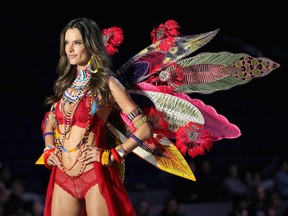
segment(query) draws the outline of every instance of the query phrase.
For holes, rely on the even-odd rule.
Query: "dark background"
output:
[[[44,145],[40,128],[45,109],[43,105],[45,97],[52,93],[52,86],[56,76],[55,70],[58,59],[58,40],[61,29],[71,20],[77,17],[86,16],[95,20],[102,28],[106,28],[117,25],[123,29],[125,39],[113,59],[116,70],[129,59],[151,43],[150,34],[153,28],[169,19],[175,19],[181,27],[180,31],[182,35],[203,33],[220,27],[220,31],[213,40],[196,52],[213,51],[245,52],[253,56],[264,56],[277,62],[282,66],[263,78],[257,78],[246,84],[226,91],[217,92],[209,95],[189,95],[200,99],[207,104],[212,106],[221,114],[227,117],[229,121],[239,126],[242,132],[242,136],[236,139],[219,141],[215,143],[211,152],[203,156],[209,158],[214,166],[225,170],[230,163],[237,162],[243,167],[264,167],[269,165],[275,157],[282,156],[287,157],[286,149],[287,141],[287,103],[286,98],[288,50],[287,35],[287,13],[284,6],[274,2],[254,4],[235,1],[225,4],[218,1],[213,3],[203,2],[198,3],[186,1],[167,2],[136,2],[132,3],[94,2],[81,2],[70,3],[62,2],[63,6],[46,2],[38,2],[33,4],[9,2],[10,6],[1,6],[0,22],[1,26],[1,92],[0,96],[1,100],[0,162],[2,166],[9,166],[13,171],[13,177],[25,179],[28,189],[42,192],[45,190],[49,172],[43,167],[34,164],[42,152]],[[126,170],[127,176],[136,174],[132,172],[133,168],[145,167],[156,171],[147,163],[139,160],[135,155],[131,155],[126,164]]]

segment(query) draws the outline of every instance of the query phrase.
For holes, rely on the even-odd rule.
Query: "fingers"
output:
[[[88,164],[94,162],[100,162],[100,151],[102,150],[96,147],[88,146],[86,147],[82,150],[82,153],[78,160],[83,162],[83,163],[87,165]]]
[[[100,157],[101,153],[101,149],[96,147],[88,146],[81,150],[81,154],[78,160],[82,162],[86,165],[95,162],[100,162],[101,158]],[[57,155],[57,153],[53,152],[52,152],[48,158],[47,160],[47,164],[50,166],[55,166],[55,165],[61,168],[61,163]]]
[[[60,161],[56,153],[54,152],[52,152],[48,158],[47,162],[49,166],[55,166],[55,165],[59,167],[61,167]]]

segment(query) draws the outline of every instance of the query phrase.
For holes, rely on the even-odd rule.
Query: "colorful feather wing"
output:
[[[141,158],[147,162],[153,165],[157,168],[163,171],[194,181],[196,180],[191,168],[186,161],[183,156],[172,142],[163,135],[159,134],[154,134],[153,139],[149,141],[152,142],[157,143],[158,148],[162,150],[163,154],[154,154],[146,150],[139,146],[133,149],[133,154],[134,153]],[[121,142],[125,142],[127,138],[126,136],[110,123],[108,121],[107,126],[112,132]]]
[[[149,121],[155,130],[174,142],[177,148],[184,155],[188,154],[192,157],[205,154],[207,150],[211,150],[213,142],[226,138],[230,139],[239,137],[241,133],[240,129],[234,124],[230,123],[227,118],[220,114],[212,107],[203,103],[202,101],[196,99],[192,99],[184,93],[172,91],[169,87],[159,87],[146,83],[140,83],[135,88],[128,90],[128,91],[132,98],[144,109],[153,107],[162,113],[162,117],[154,119],[154,113],[144,112],[148,117]],[[158,122],[162,119],[168,123],[168,127],[162,129]],[[133,124],[129,123],[128,119],[123,113],[122,117],[124,122],[133,128]],[[152,145],[148,142],[148,146]]]
[[[123,83],[126,88],[129,88],[135,84],[140,82],[146,79],[151,76],[158,71],[168,67],[172,63],[176,61],[189,55],[206,44],[215,37],[215,35],[220,31],[217,28],[216,30],[205,33],[193,35],[189,35],[176,37],[165,38],[161,40],[157,41],[144,49],[134,56],[116,71],[116,75],[119,80]]]
[[[139,95],[147,97],[151,102],[155,108],[164,113],[164,118],[169,124],[169,125],[165,134],[169,138],[175,139],[175,133],[179,128],[184,126],[191,122],[195,124],[203,125],[204,129],[211,131],[211,136],[213,141],[217,141],[224,138],[228,138],[230,139],[239,137],[241,134],[240,129],[236,125],[229,122],[227,118],[220,114],[211,106],[207,105],[199,99],[192,99],[184,93],[171,91],[168,87],[157,87],[151,84],[145,83],[139,83],[138,88],[128,90],[128,91],[133,99],[134,97],[138,104],[143,107],[148,105],[147,100]],[[155,123],[151,120],[153,125]],[[169,131],[170,133],[166,132]]]
[[[243,85],[255,78],[266,76],[276,68],[280,67],[280,65],[270,59],[262,57],[253,57],[244,53],[240,53],[236,54],[228,52],[221,52],[215,53],[205,52],[192,57],[179,60],[173,65],[166,69],[158,73],[158,78],[155,74],[153,79],[146,81],[156,85],[167,85],[173,87],[176,92],[209,94],[221,90],[226,90],[238,85]]]
[[[186,94],[195,93],[209,94],[216,91],[229,89],[235,86],[244,84],[255,78],[265,76],[281,65],[265,57],[253,57],[245,53],[220,52],[216,53],[206,52],[187,58],[186,57],[209,42],[218,33],[219,29],[201,34],[183,36],[179,36],[179,25],[173,20],[169,20],[152,31],[151,35],[153,43],[134,56],[116,71],[116,76],[123,84],[132,98],[144,111],[154,130],[153,138],[146,141],[140,146],[133,150],[135,154],[162,170],[195,181],[195,177],[183,156],[187,154],[193,158],[199,155],[203,155],[206,151],[211,149],[213,142],[226,138],[231,139],[239,137],[241,132],[237,125],[230,123],[226,117],[220,114],[211,106],[205,104],[200,100],[191,98]],[[109,128],[118,139],[123,142],[136,129],[124,113],[118,111],[119,120],[108,121]]]
[[[177,130],[180,126],[184,125],[191,121],[201,124],[204,124],[204,119],[200,111],[194,105],[190,103],[186,100],[181,99],[181,98],[167,92],[163,92],[163,89],[160,89],[150,84],[146,83],[138,83],[138,89],[132,89],[128,90],[129,93],[134,100],[137,100],[138,105],[145,107],[148,103],[144,101],[150,100],[150,105],[152,101],[152,103],[155,108],[160,111],[165,113],[164,118],[169,124],[168,130],[173,131]],[[141,95],[145,97],[144,99]]]
[[[218,141],[225,138],[226,139],[231,139],[238,138],[241,134],[241,132],[238,126],[230,122],[225,116],[218,113],[215,108],[211,106],[206,104],[202,101],[198,99],[192,99],[188,96],[180,93],[182,95],[181,97],[188,101],[196,107],[200,111],[204,118],[205,122],[204,129],[211,131],[211,140],[214,141]]]
[[[151,120],[156,116],[145,113],[153,126],[159,133],[154,132],[153,137],[150,139],[145,141],[142,146],[139,146],[132,151],[138,156],[158,168],[162,170],[191,180],[195,180],[195,177],[191,169],[184,158],[182,154],[171,140],[166,135],[175,138],[174,134],[177,129],[191,121],[201,124],[205,123],[203,117],[197,108],[191,104],[172,95],[161,92],[156,92],[157,88],[152,85],[142,83],[142,88],[128,90],[132,98],[136,101],[142,101],[137,103],[144,111],[155,108],[160,112],[165,112],[165,120],[169,122],[169,129],[165,128],[161,130],[155,126],[157,122]],[[110,116],[107,125],[114,135],[123,142],[126,140],[135,129],[130,121],[125,114],[124,114],[117,109],[115,109]],[[179,108],[176,111],[177,115],[171,114],[175,111],[175,106]],[[146,85],[146,90],[149,88],[150,91],[145,91],[143,89]]]

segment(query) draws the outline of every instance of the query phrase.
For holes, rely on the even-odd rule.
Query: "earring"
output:
[[[88,68],[91,73],[97,73],[99,69],[99,68],[96,63],[96,67],[97,66],[95,70],[94,71],[91,67],[91,59],[93,58],[90,58],[89,62],[88,60]]]

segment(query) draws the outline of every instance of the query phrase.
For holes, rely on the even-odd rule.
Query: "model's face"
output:
[[[84,45],[80,31],[76,28],[72,28],[74,29],[69,29],[66,31],[65,38],[65,51],[71,65],[78,65],[79,70],[80,69],[83,69],[87,64],[91,56],[87,49]]]

